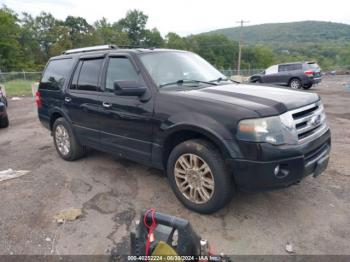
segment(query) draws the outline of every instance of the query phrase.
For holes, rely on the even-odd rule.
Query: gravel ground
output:
[[[25,98],[19,101],[11,101],[8,111],[11,123],[9,128],[0,130],[0,170],[11,168],[15,169],[30,170],[30,174],[11,180],[0,182],[0,254],[105,254],[116,245],[121,254],[128,254],[130,225],[143,209],[153,207],[162,212],[188,219],[199,234],[210,241],[218,252],[229,254],[285,254],[285,244],[291,242],[296,254],[350,254],[350,117],[350,89],[346,91],[345,85],[350,83],[350,76],[338,77],[325,78],[322,84],[310,90],[321,95],[332,131],[332,150],[330,164],[327,171],[316,179],[309,177],[296,186],[277,191],[260,193],[238,193],[227,207],[212,215],[199,215],[184,208],[174,196],[162,172],[126,160],[118,159],[106,154],[93,151],[86,158],[73,162],[66,162],[57,155],[50,134],[38,121],[33,98]],[[59,211],[70,207],[82,208],[83,214],[79,219],[58,226],[52,218]]]

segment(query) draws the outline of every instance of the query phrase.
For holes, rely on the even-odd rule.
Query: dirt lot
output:
[[[252,194],[238,193],[229,206],[213,215],[205,216],[194,213],[184,208],[173,195],[166,178],[161,172],[126,160],[116,159],[109,155],[93,151],[88,157],[75,162],[64,162],[57,154],[48,131],[42,127],[37,118],[33,98],[28,98],[18,101],[10,101],[9,114],[11,124],[9,128],[0,130],[0,171],[8,168],[30,170],[30,175],[0,183],[0,254],[104,254],[117,245],[121,253],[128,254],[129,226],[142,209],[153,207],[159,211],[183,217],[190,220],[196,230],[213,244],[217,251],[229,254],[285,254],[286,241],[292,243],[297,254],[350,254],[350,89],[346,91],[345,84],[350,84],[350,76],[326,78],[322,84],[311,91],[320,94],[324,102],[328,118],[332,131],[333,145],[330,164],[327,171],[318,178],[307,177],[301,184],[279,191]],[[74,222],[58,225],[53,220],[53,216],[59,211],[71,207],[83,208],[83,216]]]

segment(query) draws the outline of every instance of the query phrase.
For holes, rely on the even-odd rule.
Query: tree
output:
[[[163,47],[165,42],[157,28],[153,28],[152,30],[146,30],[145,33],[145,38],[143,41],[143,45],[145,45],[147,47],[159,47],[157,48]]]
[[[0,10],[0,71],[7,71],[14,70],[20,67],[21,57],[21,49],[19,44],[18,39],[20,32],[20,27],[18,24],[18,18],[16,14],[11,10],[4,6]]]
[[[130,39],[133,46],[139,46],[142,42],[144,40],[145,34],[145,28],[147,23],[148,17],[147,15],[146,15],[141,11],[136,10],[132,10],[127,12],[126,17],[118,21],[119,26],[121,27],[122,31],[127,33]]]
[[[218,68],[230,68],[235,67],[236,59],[238,51],[238,43],[229,39],[225,36],[220,34],[207,35],[207,34],[198,35],[190,36],[187,41],[189,41],[190,45],[190,50],[195,52],[207,60]]]
[[[166,46],[167,48],[183,50],[188,50],[188,46],[185,39],[180,36],[177,34],[173,32],[169,32],[166,36],[165,38]]]
[[[266,68],[275,63],[275,57],[273,53],[272,49],[262,46],[254,46],[250,47],[246,47],[243,49],[242,56],[242,67],[245,68],[258,68],[256,69]]]
[[[63,24],[63,25],[67,27],[69,36],[73,46],[76,47],[83,47],[89,45],[93,45],[96,40],[94,32],[95,29],[83,18],[82,17],[78,17],[68,16]]]
[[[127,33],[122,31],[120,27],[117,23],[112,24],[108,22],[106,18],[102,18],[102,19],[95,22],[94,26],[96,30],[95,32],[97,36],[98,40],[98,44],[115,44],[119,46],[127,46],[131,44],[131,42],[129,38]]]
[[[56,42],[59,38],[57,34],[57,30],[55,30],[58,25],[59,27],[59,21],[54,18],[50,13],[43,12],[32,21],[30,21],[31,32],[33,35],[37,40],[44,53],[45,57],[48,58],[49,54],[49,49],[52,44]]]

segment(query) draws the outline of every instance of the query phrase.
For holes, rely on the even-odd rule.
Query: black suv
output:
[[[166,171],[174,193],[185,206],[197,212],[210,213],[224,206],[236,189],[247,190],[266,190],[285,187],[295,184],[308,175],[317,176],[324,171],[328,163],[331,142],[330,131],[326,122],[323,106],[317,94],[255,85],[244,85],[231,82],[207,62],[194,53],[175,50],[153,49],[120,49],[114,46],[103,46],[68,51],[61,55],[50,59],[44,71],[36,98],[40,121],[51,131],[56,149],[63,159],[70,161],[83,157],[87,148],[92,148],[121,156]]]
[[[311,88],[315,84],[320,83],[322,79],[321,72],[320,68],[316,62],[297,62],[293,63],[289,63],[276,65],[271,66],[261,73],[254,75],[250,77],[250,82],[257,83],[268,83],[288,86],[295,89],[301,89],[299,88],[307,89]]]

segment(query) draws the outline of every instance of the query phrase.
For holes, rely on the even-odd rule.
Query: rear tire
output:
[[[53,137],[55,146],[57,151],[61,158],[67,161],[73,161],[82,157],[86,154],[86,148],[78,143],[77,139],[75,137],[71,127],[67,120],[61,117],[56,120],[53,125]]]
[[[310,89],[313,85],[312,83],[310,84],[306,84],[308,85],[303,86],[303,89],[308,90],[306,89]]]
[[[7,128],[9,125],[9,120],[7,115],[4,117],[0,118],[0,128]]]
[[[198,213],[209,214],[214,212],[225,206],[231,199],[234,189],[233,177],[227,170],[224,160],[219,150],[211,143],[205,140],[199,139],[186,141],[176,146],[170,154],[167,165],[167,173],[170,184],[177,198],[188,208]]]
[[[289,87],[293,88],[294,89],[300,89],[302,86],[300,79],[296,78],[292,78],[294,79],[291,79],[289,83]]]

